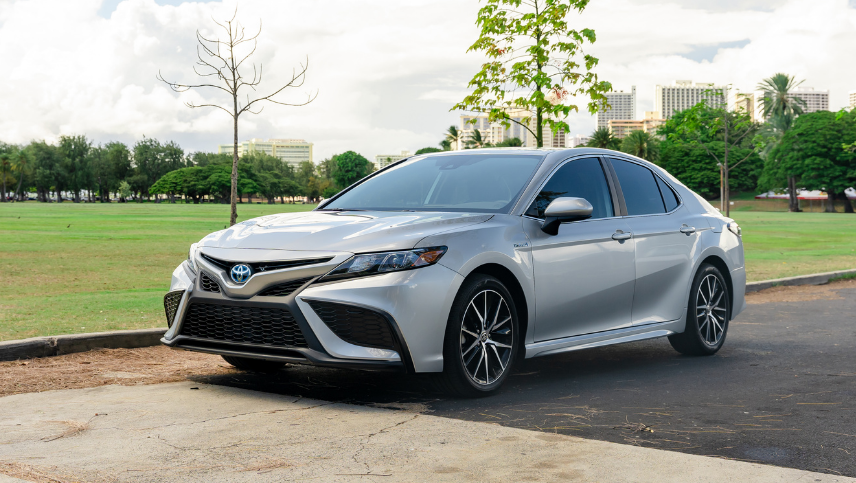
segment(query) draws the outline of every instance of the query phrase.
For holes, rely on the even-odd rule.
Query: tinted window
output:
[[[363,182],[322,208],[323,209],[397,211],[445,211],[502,213],[509,211],[543,158],[539,155],[456,154],[419,157],[403,162]]]
[[[644,167],[636,164],[620,160],[613,159],[612,164],[616,172],[624,197],[627,210],[629,216],[661,213],[665,213],[665,207],[655,177],[651,171]]]
[[[655,176],[657,182],[661,192],[666,207],[666,211],[669,212],[673,210],[677,207],[679,203],[675,194],[671,188],[661,179]]]
[[[609,189],[600,162],[597,158],[586,158],[567,163],[558,169],[542,189],[526,213],[530,217],[544,218],[544,211],[553,200],[560,197],[577,197],[586,199],[593,207],[592,218],[601,218],[614,216],[613,207]]]

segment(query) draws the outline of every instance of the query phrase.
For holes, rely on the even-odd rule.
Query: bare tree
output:
[[[166,81],[159,71],[157,78],[167,84],[176,92],[184,92],[191,89],[212,88],[227,93],[231,99],[231,106],[225,107],[219,104],[197,104],[189,101],[185,104],[191,108],[210,107],[221,109],[233,118],[233,158],[231,176],[231,204],[230,225],[235,225],[237,218],[237,208],[238,120],[243,113],[258,114],[264,108],[260,105],[256,111],[252,106],[262,101],[288,106],[303,106],[313,101],[317,95],[308,94],[305,102],[296,103],[284,102],[272,98],[289,88],[298,88],[303,85],[308,67],[308,57],[305,64],[301,63],[299,69],[293,69],[291,79],[285,84],[265,96],[251,98],[247,93],[245,101],[238,100],[244,87],[255,93],[262,80],[262,64],[252,63],[253,78],[250,80],[242,75],[242,68],[248,72],[249,67],[242,65],[256,52],[257,40],[261,32],[261,20],[257,34],[247,36],[244,28],[236,19],[237,9],[231,19],[223,23],[213,21],[225,31],[226,39],[204,37],[197,29],[196,36],[198,41],[197,50],[198,60],[194,66],[194,72],[201,77],[213,77],[216,83],[187,84]]]

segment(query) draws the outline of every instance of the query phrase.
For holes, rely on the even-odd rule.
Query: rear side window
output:
[[[673,190],[660,178],[655,176],[657,182],[660,189],[667,212],[671,212],[673,210],[677,207],[679,203],[677,198]]]
[[[611,161],[619,181],[624,197],[627,210],[629,216],[652,214],[666,213],[665,205],[658,186],[656,178],[652,172],[643,166],[617,159],[612,159]]]

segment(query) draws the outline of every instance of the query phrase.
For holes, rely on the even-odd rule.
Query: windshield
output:
[[[508,212],[542,160],[543,155],[499,154],[459,154],[421,157],[403,162],[363,182],[322,208],[326,210],[427,211],[446,211],[504,213]]]

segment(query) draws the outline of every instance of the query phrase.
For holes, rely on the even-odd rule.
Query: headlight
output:
[[[190,246],[187,259],[187,263],[189,267],[194,274],[197,273],[197,268],[195,263],[195,259],[198,247],[198,243],[195,243]]]
[[[360,254],[354,256],[340,265],[319,280],[326,281],[339,280],[391,272],[408,270],[433,265],[446,253],[447,247],[443,246],[402,251]]]
[[[728,230],[735,234],[736,236],[741,237],[742,235],[742,230],[738,224],[734,222],[730,222],[726,225],[728,229]]]

